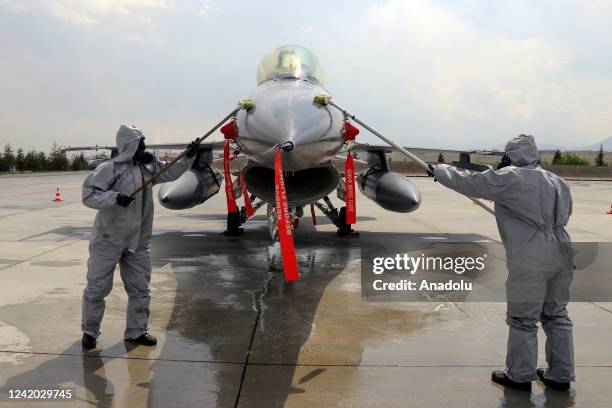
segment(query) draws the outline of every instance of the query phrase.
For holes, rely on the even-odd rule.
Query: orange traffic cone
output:
[[[607,214],[612,214],[612,204],[611,207],[610,211],[607,212]]]
[[[59,187],[57,187],[55,197],[52,201],[55,202],[61,202],[64,200],[61,197],[61,195]]]

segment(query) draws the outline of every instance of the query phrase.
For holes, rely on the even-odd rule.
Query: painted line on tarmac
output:
[[[44,255],[56,250],[60,249],[75,243],[80,240],[74,240],[62,245],[54,248],[43,252],[24,260],[19,261],[11,265],[0,267],[0,271],[29,261],[42,255]]]

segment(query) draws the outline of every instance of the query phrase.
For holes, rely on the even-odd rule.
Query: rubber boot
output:
[[[504,371],[494,371],[492,374],[491,380],[496,383],[500,385],[524,391],[531,391],[531,382],[516,382],[512,380],[507,377]]]

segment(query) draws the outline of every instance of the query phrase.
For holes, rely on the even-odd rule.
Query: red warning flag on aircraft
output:
[[[353,157],[349,151],[347,159],[345,163],[345,187],[346,193],[345,197],[346,207],[346,224],[350,225],[356,223],[356,208],[355,185],[355,177],[354,162]]]
[[[300,279],[299,275],[295,250],[290,220],[289,211],[283,175],[281,153],[280,147],[278,148],[275,157],[275,198],[277,222],[279,236],[285,276],[285,281],[292,281]]]
[[[244,198],[247,218],[249,218],[254,215],[254,211],[252,206],[251,201],[242,173],[240,173],[239,178],[239,182],[241,186],[242,192],[242,194]]]
[[[237,212],[237,207],[234,195],[233,187],[230,170],[229,163],[230,158],[229,155],[229,140],[226,140],[224,146],[223,164],[224,170],[225,185],[225,189],[227,205],[228,213]]]
[[[346,120],[344,124],[344,140],[347,141],[353,141],[359,133],[359,129],[353,125],[347,120]]]
[[[237,126],[236,121],[235,119],[230,120],[228,123],[221,127],[220,131],[224,136],[226,140],[230,139],[235,140],[235,139],[238,134],[238,130]]]

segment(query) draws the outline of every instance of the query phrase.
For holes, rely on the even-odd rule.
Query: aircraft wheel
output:
[[[337,234],[340,237],[358,237],[359,233],[353,230],[350,224],[346,224],[346,207],[344,206],[340,208],[340,209],[336,225],[338,227]]]
[[[276,214],[276,210],[274,205],[267,203],[267,214],[268,228],[270,235],[271,239],[275,242],[280,242],[278,231],[278,226]]]
[[[228,213],[227,220],[227,230],[223,233],[227,236],[237,236],[242,235],[244,231],[243,228],[240,228],[241,223],[240,218],[240,214],[237,210],[236,212]]]

